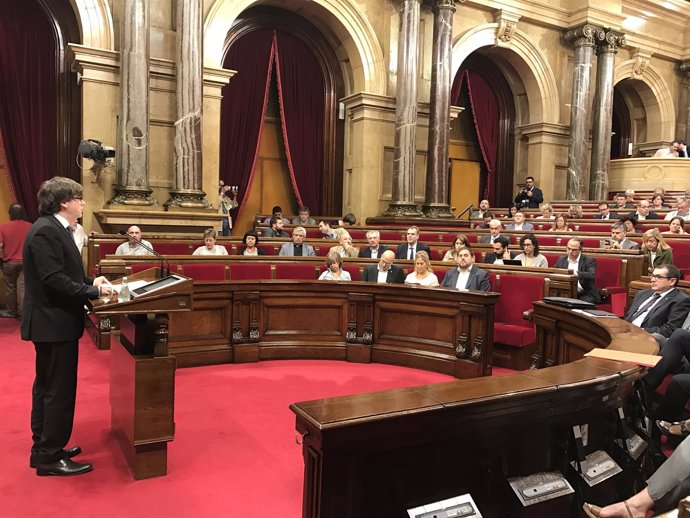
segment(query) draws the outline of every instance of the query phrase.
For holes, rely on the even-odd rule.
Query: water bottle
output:
[[[131,300],[130,299],[130,292],[127,281],[127,277],[123,277],[120,289],[118,296],[118,302],[122,302]]]

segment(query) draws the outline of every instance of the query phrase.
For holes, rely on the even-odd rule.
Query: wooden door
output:
[[[480,196],[480,166],[479,162],[465,160],[451,159],[450,184],[450,206],[456,208],[455,213],[458,214],[471,203],[477,207]]]

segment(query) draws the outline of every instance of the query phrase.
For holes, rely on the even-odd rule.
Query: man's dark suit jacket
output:
[[[392,264],[388,271],[386,283],[404,283],[405,276],[403,270],[398,266]],[[364,269],[361,279],[362,281],[371,282],[378,282],[378,265],[367,265]]]
[[[595,284],[596,262],[595,258],[581,254],[578,266],[578,280],[584,291],[579,294],[578,298],[597,304],[601,303],[601,298],[598,289]],[[553,267],[558,268],[568,269],[568,260],[567,256],[561,256]]]
[[[401,259],[403,260],[408,259],[408,253],[409,247],[408,243],[403,243],[398,245],[396,251],[396,256],[395,254],[396,259]],[[431,254],[429,246],[418,241],[416,247],[416,252],[425,251],[431,258]]]
[[[494,264],[497,258],[496,254],[492,252],[487,254],[484,261],[485,264]],[[518,254],[514,252],[510,252],[510,259],[514,259],[517,255]]]
[[[620,215],[616,213],[611,212],[610,211],[608,220],[620,219]],[[601,220],[603,219],[601,214],[596,214],[593,219],[597,219]]]
[[[526,191],[522,190],[519,192],[515,199],[515,204],[520,208],[538,208],[543,201],[544,200],[542,190],[536,187],[531,188],[532,196],[528,197]],[[522,202],[526,200],[528,202],[525,204]]]
[[[633,212],[627,215],[627,217],[633,218],[638,221],[655,220],[662,219],[664,219],[657,214],[657,213],[650,211],[646,218],[646,220],[639,220],[636,212]]]
[[[21,331],[22,339],[37,342],[59,342],[76,341],[82,336],[84,328],[84,304],[86,300],[98,298],[98,287],[93,286],[93,279],[85,275],[81,256],[72,237],[59,220],[52,215],[40,217],[32,226],[26,238],[23,251],[23,265],[25,284],[25,291]]]
[[[491,289],[490,282],[488,273],[474,265],[473,265],[470,271],[470,273],[466,287],[467,290],[490,291]],[[455,289],[459,274],[458,268],[454,268],[447,271],[441,284],[441,286]]]
[[[371,258],[371,247],[367,246],[362,248],[361,247],[359,257],[367,258]],[[380,258],[383,253],[388,250],[388,247],[387,247],[383,245],[379,245],[378,250],[379,250],[378,254],[378,258]]]
[[[672,334],[674,330],[680,328],[684,322],[690,311],[690,298],[681,291],[675,288],[660,300],[647,315],[642,323],[641,328],[650,333],[658,333],[668,338]],[[632,315],[655,293],[650,289],[646,289],[638,292],[635,296],[627,313],[624,318],[627,322],[632,322]]]

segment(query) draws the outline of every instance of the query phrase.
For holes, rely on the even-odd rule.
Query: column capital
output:
[[[682,61],[679,67],[679,70],[685,74],[686,78],[686,79],[690,79],[690,60]]]
[[[436,12],[443,10],[448,9],[455,13],[456,9],[456,3],[464,3],[466,0],[431,0],[431,6],[433,11]]]
[[[625,46],[626,42],[624,34],[610,30],[606,30],[603,40],[598,43],[597,51],[599,54],[608,52],[616,53],[618,48]]]
[[[585,24],[569,30],[565,34],[565,39],[575,48],[584,46],[595,47],[599,41],[605,40],[605,32],[603,28],[593,25]]]

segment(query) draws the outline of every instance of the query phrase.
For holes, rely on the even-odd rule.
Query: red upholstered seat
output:
[[[153,268],[159,268],[160,264],[159,263],[153,264],[145,263],[141,263],[143,264],[133,264],[131,267],[131,273],[134,274],[146,270]]]
[[[115,255],[116,250],[120,243],[99,243],[99,259],[104,259],[108,255]]]
[[[396,241],[400,240],[405,238],[404,237],[400,232],[390,231],[381,231],[380,234],[380,239],[383,240],[392,240]]]
[[[230,272],[229,276],[230,280],[252,280],[271,279],[271,264],[266,264],[239,263],[230,265]]]
[[[556,236],[545,236],[541,235],[537,237],[540,246],[555,246],[556,244]]]
[[[493,291],[498,291],[496,287],[496,279],[497,275],[493,272],[489,272],[489,277],[491,289]]]
[[[319,256],[323,256],[323,257],[327,256],[332,246],[336,246],[337,244],[334,240],[332,243],[330,242],[325,243],[319,246],[315,249],[315,254]]]
[[[349,230],[348,228],[348,233],[349,233],[353,240],[361,240],[366,239],[366,231],[364,230]]]
[[[494,343],[509,345],[516,347],[524,347],[535,342],[536,334],[535,329],[520,325],[502,324],[495,324],[494,329]]]
[[[625,287],[621,285],[621,271],[624,263],[622,259],[616,258],[598,257],[596,269],[595,284],[599,289],[606,288],[610,295],[609,300],[602,304],[598,304],[596,308],[613,313],[622,318],[625,313],[626,299],[627,295]]]
[[[295,279],[312,280],[316,279],[316,270],[313,264],[281,264],[279,263],[275,265],[275,279]]]
[[[360,279],[360,270],[358,266],[354,265],[349,265],[351,266],[343,266],[343,270],[347,271],[350,275],[352,281],[359,281]]]
[[[437,243],[440,241],[440,233],[422,232],[419,237],[419,241],[420,241],[426,244],[430,244]]]
[[[560,256],[565,254],[565,251],[563,254],[543,253],[544,256],[547,260],[549,267],[554,267],[555,264]]]
[[[673,251],[673,263],[680,268],[682,272],[687,273],[690,266],[690,240],[682,239],[667,242]]]
[[[441,261],[446,252],[445,250],[441,249],[436,249],[432,248],[431,251],[430,259],[433,261]]]
[[[323,234],[321,232],[318,228],[310,228],[306,229],[306,238],[309,239],[321,239]]]
[[[584,240],[583,238],[583,243],[584,247],[589,248],[599,248],[600,246],[600,240],[597,238],[585,238]]]
[[[439,284],[442,282],[448,270],[449,269],[441,268],[435,268],[433,272],[437,277]]]
[[[225,265],[223,264],[182,264],[182,274],[196,281],[213,281],[226,280]]]
[[[154,250],[163,255],[188,255],[192,253],[190,250],[190,245],[185,243],[152,243]]]

